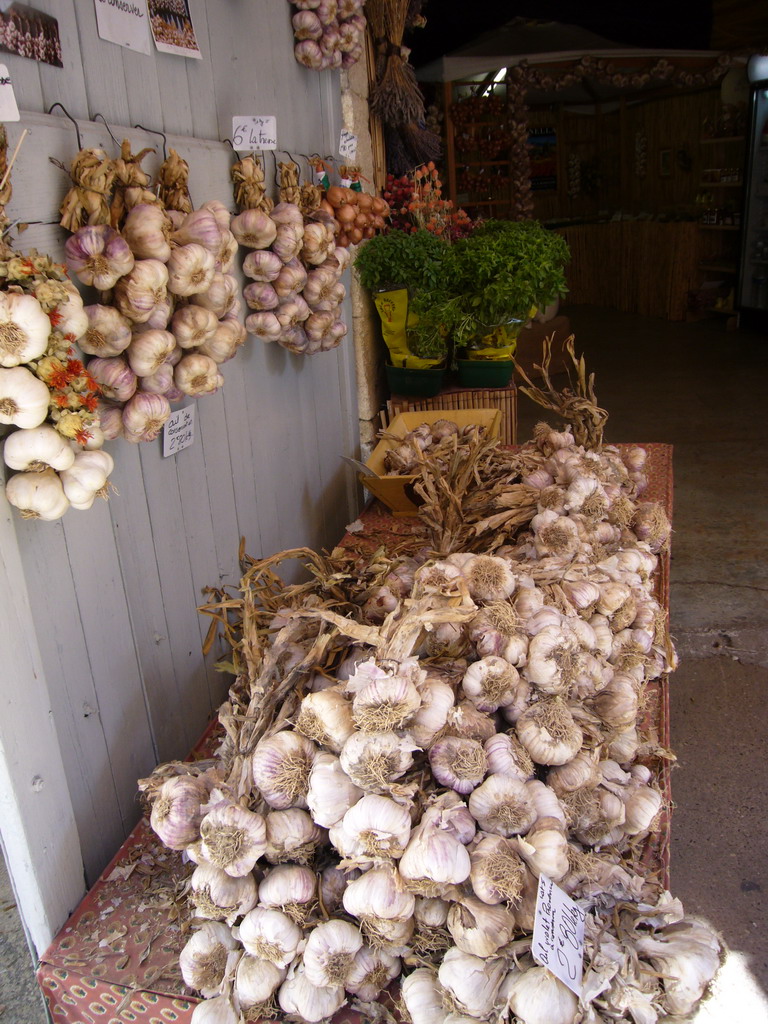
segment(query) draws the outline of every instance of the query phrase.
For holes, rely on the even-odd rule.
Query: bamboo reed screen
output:
[[[474,408],[499,408],[501,413],[500,441],[506,445],[516,443],[517,429],[517,392],[514,383],[504,388],[464,388],[446,389],[433,398],[417,398],[401,396],[394,396],[388,401],[386,410],[382,410],[382,421],[385,428],[395,416],[401,413],[442,409],[447,411]]]

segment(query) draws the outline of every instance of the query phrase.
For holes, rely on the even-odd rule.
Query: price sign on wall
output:
[[[0,63],[0,121],[4,122],[9,121],[18,121],[20,118],[19,112],[9,72],[6,65]]]
[[[276,116],[269,116],[256,115],[233,117],[232,140],[234,150],[239,151],[275,150],[277,146]]]
[[[356,160],[357,146],[357,136],[343,128],[340,133],[339,150],[339,156],[343,159],[350,161]]]
[[[532,955],[539,964],[546,967],[578,996],[581,992],[583,968],[584,920],[583,913],[574,901],[548,878],[542,874],[539,879],[532,944]]]
[[[189,405],[173,412],[164,425],[163,444],[163,456],[167,457],[176,454],[194,443],[195,405]]]

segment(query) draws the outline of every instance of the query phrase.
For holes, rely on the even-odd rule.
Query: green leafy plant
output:
[[[455,347],[468,349],[505,344],[503,334],[492,335],[496,328],[521,324],[529,320],[532,308],[542,308],[567,292],[564,269],[571,255],[564,239],[535,221],[516,222],[492,220],[479,225],[469,238],[458,240],[451,248],[450,260],[443,269],[444,275],[439,295],[424,316],[427,320],[420,327],[425,332],[438,325],[452,336]]]

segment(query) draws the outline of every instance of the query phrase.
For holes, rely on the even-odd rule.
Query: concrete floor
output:
[[[768,822],[764,795],[768,788],[768,760],[765,755],[768,666],[768,476],[765,456],[768,433],[762,402],[768,403],[768,336],[744,330],[726,333],[723,319],[676,325],[588,307],[567,308],[579,352],[584,352],[589,370],[595,373],[598,400],[610,412],[606,440],[673,443],[675,479],[671,601],[672,628],[681,662],[672,679],[671,735],[679,766],[673,771],[672,890],[690,913],[706,919],[720,931],[730,951],[712,992],[695,1017],[696,1024],[766,1024],[768,1020],[768,938],[765,925],[768,884]],[[0,864],[0,1024],[43,1024],[47,1020],[36,990],[27,949]],[[526,439],[541,410],[520,395],[519,436]]]

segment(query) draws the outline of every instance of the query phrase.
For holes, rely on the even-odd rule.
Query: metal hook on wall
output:
[[[120,148],[120,144],[114,135],[103,114],[98,112],[93,115],[92,120],[95,122],[100,118],[107,130],[113,142],[119,151]]]
[[[72,116],[60,102],[54,102],[47,111],[47,114],[51,114],[54,109],[58,107],[62,110],[65,116],[71,121],[75,128],[77,141],[79,150],[83,148],[79,127],[76,121]]]
[[[167,141],[166,134],[159,130],[148,129],[139,124],[135,124],[133,127],[149,133],[159,135],[163,141],[163,159],[167,161]]]

